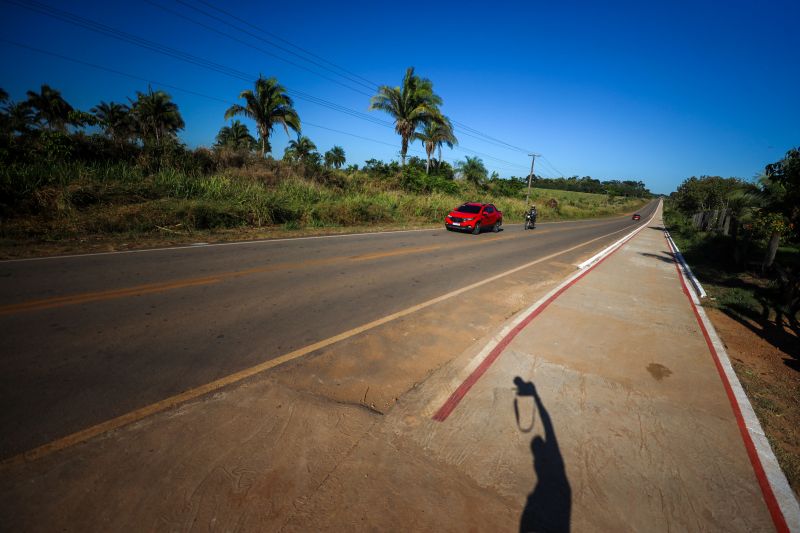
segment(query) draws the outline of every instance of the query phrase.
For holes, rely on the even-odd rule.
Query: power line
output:
[[[542,158],[558,175],[565,176],[565,174],[557,169],[552,163],[550,160],[543,156],[542,157]]]
[[[186,20],[209,31],[223,36],[268,55],[277,58],[342,86],[364,96],[371,97],[372,95],[328,77],[313,70],[288,60],[236,37],[203,23],[194,20],[176,11],[159,4],[151,0],[144,1],[179,18]],[[292,51],[266,40],[223,19],[198,8],[182,0],[174,0],[178,3],[249,35],[318,66],[332,72],[336,73],[317,62],[309,60]],[[451,121],[465,131],[459,131],[459,135],[464,135],[502,148],[511,149],[526,153],[527,151],[486,135],[479,131],[455,121]],[[367,88],[375,89],[379,87],[371,81]],[[356,83],[364,84],[348,76],[343,77]],[[225,10],[217,9],[227,15],[236,18],[236,17]],[[473,149],[468,151],[477,153]],[[207,1],[202,3],[210,5]],[[490,158],[492,156],[484,156]]]
[[[30,5],[14,0],[1,0],[22,7],[23,7],[65,22],[141,47],[166,56],[223,74],[227,76],[252,83],[254,75],[166,46],[70,13],[47,6],[33,0],[27,0]],[[388,127],[394,127],[391,123],[371,115],[348,108],[301,91],[287,88],[287,92],[294,97],[376,124]]]
[[[221,98],[185,88],[129,73],[94,63],[28,45],[0,37],[0,42],[4,42],[15,46],[68,61],[88,67],[145,82],[151,85],[159,86],[186,93],[214,101],[224,103],[229,105],[233,103],[230,99]],[[396,143],[391,143],[312,123],[304,120],[302,125],[314,127],[346,135],[368,141],[396,148]],[[424,152],[411,146],[409,150],[422,155]]]
[[[346,73],[346,75],[339,74],[353,82],[374,90],[380,85],[347,69],[289,41],[260,28],[205,0],[198,0],[203,4],[223,14],[227,17],[238,21],[245,25],[301,51]],[[178,3],[212,18],[229,26],[261,40],[273,46],[327,70],[334,72],[319,63],[278,45],[253,33],[231,23],[227,20],[210,14],[183,0],[174,0]],[[462,130],[460,134],[466,135],[491,144],[524,153],[528,153],[529,151],[486,134],[461,122],[453,120],[453,124]],[[359,80],[366,82],[362,84]]]
[[[271,33],[250,23],[231,13],[205,0],[198,0],[198,2],[205,5],[226,16],[260,32],[263,34],[278,40],[308,55],[326,63],[331,66],[342,71],[348,75],[361,80],[366,83],[368,88],[375,90],[379,85],[332,62],[277,35]],[[197,10],[196,6],[187,6]],[[186,4],[180,0],[176,0],[183,4]]]
[[[207,24],[193,19],[177,11],[162,5],[152,0],[143,0],[147,3],[174,16],[187,21],[208,31],[224,37],[267,55],[306,71],[365,96],[370,97],[372,94],[346,84],[338,80],[325,75],[305,66],[285,58],[279,55],[269,51]],[[223,19],[216,17],[185,3],[180,0],[175,1],[190,8],[201,12],[214,19],[227,24]],[[278,48],[292,54],[292,52],[280,47]],[[240,29],[249,35],[253,34]]]
[[[47,5],[33,0],[23,2],[16,0],[1,0],[7,3],[35,11],[39,13],[149,50],[244,81],[252,82],[253,76],[245,72],[140,37]],[[300,91],[287,89],[288,93],[297,98],[311,102],[326,108],[346,114],[377,125],[394,128],[392,123]],[[517,168],[523,168],[523,166],[464,146],[458,146],[461,150],[476,154]]]
[[[23,48],[39,53],[47,55],[93,68],[133,79],[146,82],[153,85],[160,86],[227,104],[232,104],[230,100],[212,96],[158,81],[124,72],[116,69],[100,65],[54,52],[45,50],[11,40],[0,37],[0,42],[4,42],[18,47]]]

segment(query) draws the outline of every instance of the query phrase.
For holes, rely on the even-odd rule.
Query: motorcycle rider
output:
[[[530,219],[530,227],[535,229],[535,225],[538,214],[537,209],[535,205],[531,205],[531,206],[526,218]]]

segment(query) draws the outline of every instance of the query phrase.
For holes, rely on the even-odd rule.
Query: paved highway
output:
[[[648,220],[658,202],[653,202],[643,209],[640,223],[627,217],[540,224],[535,231],[523,231],[520,225],[507,225],[503,231],[476,236],[437,230],[266,241],[122,253],[0,262],[0,327],[3,333],[0,363],[0,432],[0,459],[7,458],[69,434],[231,374],[541,258],[585,244],[576,250],[585,258]],[[452,299],[453,321],[458,321],[458,295]]]

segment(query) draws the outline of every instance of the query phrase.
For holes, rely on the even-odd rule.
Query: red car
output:
[[[640,214],[637,213],[632,216],[632,220],[636,221],[641,219],[641,218]]]
[[[495,232],[499,231],[503,221],[502,212],[492,204],[476,203],[465,203],[453,210],[445,218],[445,225],[448,230],[454,230],[469,231],[477,235],[483,228],[491,228]]]

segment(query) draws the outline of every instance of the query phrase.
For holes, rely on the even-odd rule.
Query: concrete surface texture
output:
[[[0,325],[3,355],[0,359],[0,404],[6,406],[0,413],[0,460],[275,358],[525,264],[592,240],[578,254],[615,240],[639,224],[624,216],[606,219],[543,224],[533,232],[511,225],[503,232],[472,235],[438,230],[263,242],[130,253],[0,263]],[[515,308],[490,304],[463,318],[480,328],[495,324]],[[532,270],[539,278],[519,278],[520,300],[557,267],[542,264]],[[439,317],[441,332],[466,327],[453,312],[461,302],[455,298]],[[397,390],[368,402],[388,407],[397,395]],[[348,401],[362,401],[366,389],[359,388],[348,395]],[[570,252],[557,257],[560,262],[572,262]],[[358,382],[360,374],[349,371],[351,381]],[[371,354],[385,361],[380,349]],[[438,355],[449,360],[458,352]],[[487,286],[482,292],[498,292]]]
[[[476,355],[500,328],[472,321],[454,333],[443,332],[446,309],[501,302],[500,323],[547,292],[570,265],[549,264],[549,282],[522,272],[425,310],[195,401],[34,461],[6,466],[0,474],[0,518],[8,531],[182,531],[186,530],[245,531],[770,531],[774,528],[719,376],[686,299],[657,217],[650,226],[566,291],[521,332],[442,423],[431,417],[469,373]],[[439,353],[427,366],[419,359]]]

